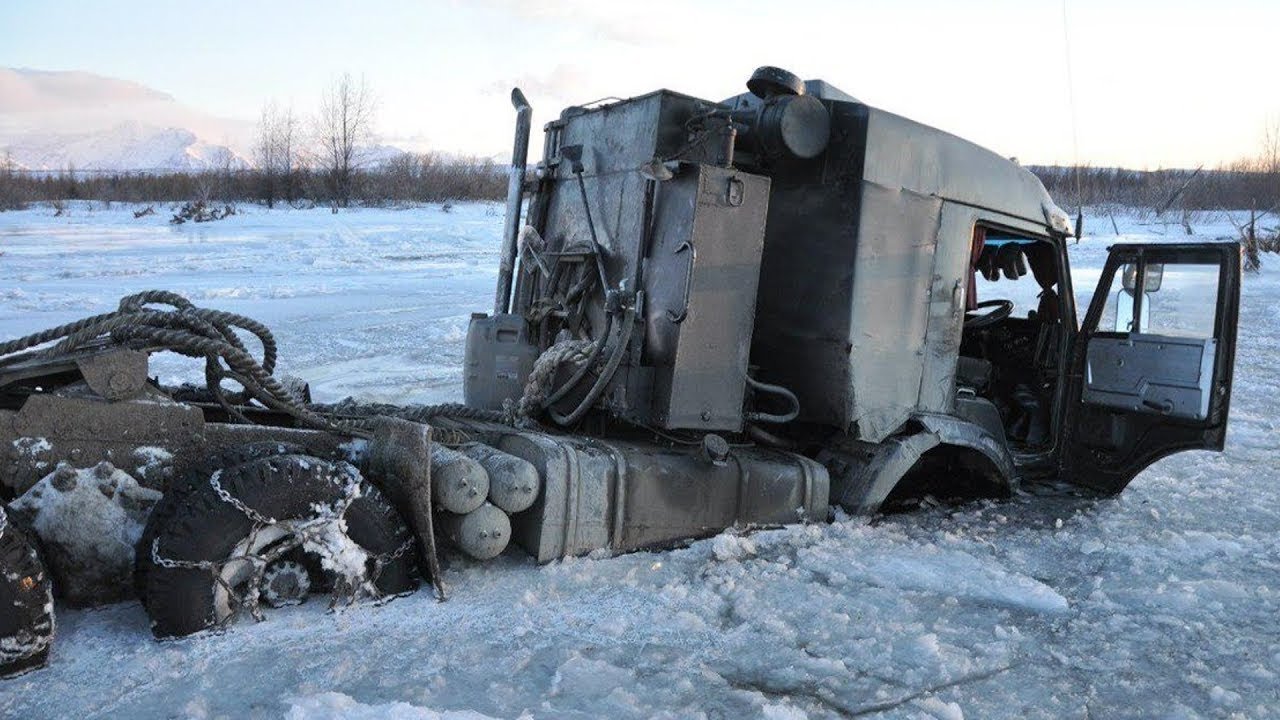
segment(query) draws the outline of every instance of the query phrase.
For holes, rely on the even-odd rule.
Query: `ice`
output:
[[[364,704],[345,694],[334,692],[325,692],[291,699],[291,705],[284,720],[494,720],[489,716],[469,711],[452,711],[440,712],[402,702],[378,704]]]
[[[160,716],[373,717],[528,716],[540,718],[834,718],[852,715],[893,718],[1267,717],[1280,707],[1280,459],[1275,446],[1280,414],[1280,256],[1267,255],[1262,273],[1245,277],[1227,452],[1179,454],[1155,464],[1116,499],[1021,494],[1008,501],[937,507],[865,520],[838,514],[835,524],[720,535],[674,551],[574,559],[539,567],[513,551],[485,565],[454,561],[446,574],[451,600],[441,604],[428,592],[330,615],[322,600],[268,613],[268,622],[239,624],[226,633],[156,644],[136,602],[83,611],[59,607],[60,635],[48,669],[0,685],[0,717],[141,717]],[[456,204],[453,209],[373,209],[338,213],[252,208],[220,222],[169,227],[162,216],[133,220],[130,207],[75,204],[66,218],[41,208],[0,215],[0,340],[108,309],[124,293],[155,287],[181,290],[202,303],[257,317],[278,332],[283,370],[309,381],[316,398],[428,403],[458,399],[468,314],[490,310],[502,216],[494,204]],[[1108,231],[1069,247],[1080,314],[1092,295],[1110,243],[1202,240],[1235,235],[1221,214],[1195,216],[1190,239],[1179,223],[1117,213],[1118,236],[1105,216],[1086,211],[1086,229]],[[158,367],[164,379],[201,379],[199,363],[164,357]]]

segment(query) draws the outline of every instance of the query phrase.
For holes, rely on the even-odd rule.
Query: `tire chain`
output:
[[[228,616],[217,624],[216,629],[221,630],[231,623],[242,610],[247,610],[256,621],[262,621],[261,600],[262,581],[268,566],[288,553],[303,546],[329,524],[341,520],[352,503],[361,496],[359,472],[347,463],[340,463],[348,479],[342,498],[329,507],[319,506],[317,516],[305,519],[280,521],[262,514],[236,497],[220,484],[221,469],[212,473],[208,483],[216,495],[250,519],[253,525],[247,539],[249,547],[253,547],[260,532],[271,527],[284,528],[287,540],[273,544],[267,554],[257,555],[248,553],[223,560],[183,560],[166,557],[160,553],[158,536],[152,540],[151,562],[159,568],[203,570],[210,572],[213,580],[227,592],[232,610]],[[350,606],[363,594],[373,598],[376,605],[394,598],[385,595],[377,589],[376,583],[384,568],[402,557],[414,547],[415,539],[411,537],[394,550],[376,555],[369,555],[374,562],[373,573],[350,585],[339,573],[328,609],[335,610],[340,604]],[[243,595],[232,588],[221,574],[229,562],[249,562],[253,567],[253,575]]]

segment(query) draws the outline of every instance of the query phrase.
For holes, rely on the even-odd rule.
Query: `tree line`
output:
[[[377,98],[365,80],[344,73],[323,90],[316,113],[306,117],[271,100],[262,109],[252,150],[252,168],[232,167],[230,157],[222,168],[196,172],[126,173],[19,171],[7,157],[0,158],[0,210],[22,207],[25,203],[81,199],[130,202],[261,202],[270,207],[280,202],[296,205],[326,204],[335,208],[357,203],[366,205],[500,198],[505,194],[505,169],[486,159],[457,159],[431,153],[370,157],[376,141]],[[1030,166],[1060,206],[1073,209],[1079,206],[1124,206],[1161,213],[1168,211],[1250,210],[1265,215],[1280,211],[1280,122],[1268,123],[1258,155],[1214,168],[1143,170],[1081,166]]]
[[[337,208],[357,204],[418,203],[500,199],[505,195],[506,169],[489,159],[448,157],[435,153],[384,153],[375,157],[377,99],[364,79],[343,74],[322,93],[317,112],[309,118],[271,100],[262,109],[248,167],[228,156],[221,167],[192,172],[152,171],[127,172],[79,171],[71,167],[57,171],[23,171],[8,156],[0,157],[0,210],[19,208],[31,202],[57,202],[67,200],[93,200],[109,202],[184,202],[217,203],[260,202],[270,207],[282,202],[296,206],[327,205]]]
[[[132,203],[158,203],[175,202],[287,204],[296,207],[365,205],[370,206],[410,203],[443,203],[467,200],[498,200],[505,197],[507,170],[487,159],[476,160],[445,158],[431,153],[419,154],[408,153],[376,166],[354,169],[339,179],[323,169],[302,166],[283,171],[270,171],[257,168],[160,173],[134,172],[84,172],[71,169],[55,172],[27,173],[0,166],[0,210],[20,209],[31,203],[83,200]],[[342,195],[331,191],[336,182],[342,182]]]

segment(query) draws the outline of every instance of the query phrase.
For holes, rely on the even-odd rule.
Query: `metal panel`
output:
[[[657,157],[670,157],[687,142],[684,122],[695,113],[715,104],[664,90],[586,111],[569,109],[559,132],[558,147],[582,145],[583,180],[592,218],[605,254],[605,263],[612,284],[636,277],[644,230],[646,181],[637,168]],[[590,235],[583,203],[569,163],[555,160],[551,166],[544,226],[540,230],[552,251],[575,245],[589,245]],[[697,151],[684,157],[698,157]]]
[[[831,106],[832,134],[827,153],[819,160],[787,164],[774,168],[751,359],[760,369],[760,380],[785,386],[799,397],[802,420],[845,429],[849,375],[851,293],[862,195],[860,187],[865,136],[866,107],[837,102]]]
[[[689,540],[709,536],[733,526],[770,526],[827,518],[830,479],[825,468],[813,460],[785,451],[757,448],[735,448],[726,463],[712,463],[696,449],[543,434],[483,423],[460,423],[488,444],[531,462],[543,478],[543,491],[531,509],[512,515],[513,540],[541,562],[606,548],[620,552],[667,547]]]
[[[667,428],[740,431],[745,383],[754,317],[770,185],[766,177],[705,165],[691,167],[659,187],[653,246],[646,261],[645,286],[647,297],[644,363],[654,366],[653,422]]]
[[[938,238],[942,203],[939,199],[864,182],[861,221],[855,253],[855,269],[850,296],[849,343],[849,387],[846,399],[846,424],[855,425],[860,439],[878,441],[897,431],[916,409],[925,365],[925,339],[933,278],[934,252]]]
[[[967,277],[970,272],[970,249],[977,210],[954,203],[943,203],[930,289],[921,380],[919,390],[918,407],[921,412],[948,413],[952,411],[955,397],[955,378],[966,304]]]
[[[931,195],[1034,222],[1044,232],[1046,203],[1052,206],[1052,199],[1034,174],[1005,157],[957,136],[882,110],[868,108],[867,152],[865,180],[890,187],[903,187],[925,195]]]
[[[1083,394],[1084,403],[1202,421],[1207,417],[1212,386],[1217,345],[1215,340],[1139,334],[1123,337],[1092,337],[1088,343]]]

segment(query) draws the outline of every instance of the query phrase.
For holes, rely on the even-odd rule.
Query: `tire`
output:
[[[291,454],[253,460],[222,471],[218,483],[233,498],[257,514],[280,521],[314,518],[316,504],[329,506],[345,497],[347,477],[340,464],[305,455]],[[161,557],[178,561],[221,563],[249,539],[255,525],[245,512],[223,499],[208,485],[192,486],[158,526],[155,535]],[[218,583],[209,569],[152,566],[146,574],[144,604],[152,620],[153,633],[160,638],[181,636],[219,626],[228,619],[215,600]],[[365,482],[361,486],[361,496],[351,503],[344,514],[348,537],[371,556],[386,556],[408,545],[410,550],[387,562],[373,584],[382,596],[405,594],[416,588],[416,555],[412,546],[412,533],[379,489]]]
[[[137,596],[145,605],[146,576],[152,568],[152,545],[161,527],[167,525],[192,488],[206,486],[213,473],[220,469],[225,471],[251,461],[263,458],[289,454],[305,454],[303,446],[292,443],[262,441],[224,449],[211,455],[187,469],[183,474],[172,481],[161,499],[152,510],[135,550],[134,587]]]
[[[34,544],[25,533],[7,522],[3,509],[0,507],[0,678],[11,677],[44,666],[47,662],[55,630],[51,581]]]

